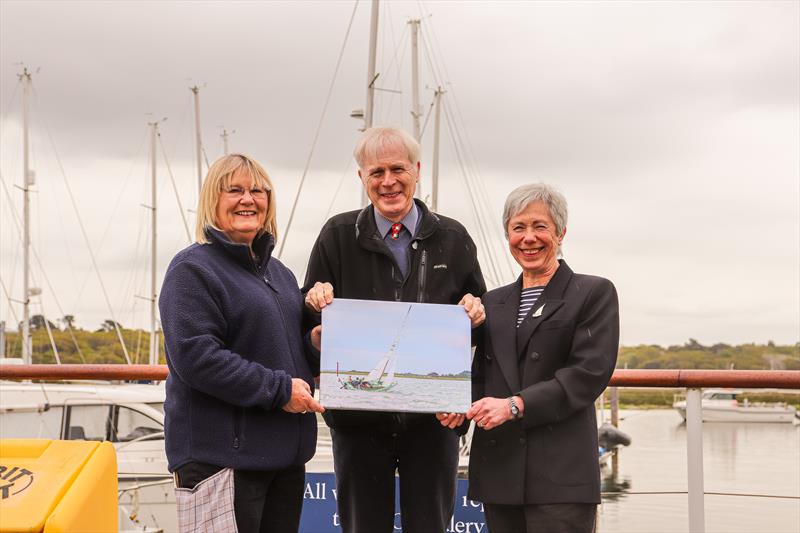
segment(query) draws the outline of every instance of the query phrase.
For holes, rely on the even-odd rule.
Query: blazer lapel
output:
[[[563,260],[559,260],[560,266],[529,313],[518,327],[516,333],[517,356],[524,355],[530,339],[540,325],[549,319],[564,303],[563,295],[567,285],[572,276],[573,272]]]
[[[490,354],[494,357],[502,373],[512,392],[520,391],[520,380],[515,342],[516,338],[514,333],[521,289],[521,278],[516,283],[509,285],[504,298],[498,303],[489,305],[487,309],[487,318],[491,339],[491,348],[494,352]]]

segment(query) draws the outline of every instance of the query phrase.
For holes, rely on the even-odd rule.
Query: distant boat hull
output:
[[[797,417],[797,410],[791,406],[767,405],[743,405],[739,404],[724,406],[706,405],[704,401],[702,408],[702,422],[728,422],[751,423],[792,423]],[[686,417],[686,408],[685,401],[677,402],[673,405],[685,421]]]

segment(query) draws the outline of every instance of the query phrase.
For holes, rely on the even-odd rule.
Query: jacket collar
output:
[[[502,372],[512,391],[520,391],[519,354],[524,354],[531,337],[538,327],[552,316],[564,303],[563,296],[573,273],[565,261],[559,259],[559,267],[528,314],[517,328],[516,323],[522,287],[522,275],[513,283],[503,288],[504,292],[495,304],[489,306],[487,313],[493,344],[496,350],[495,355]]]
[[[275,245],[275,241],[273,235],[268,233],[261,233],[254,240],[252,244],[252,249],[256,256],[256,261],[250,256],[250,248],[244,244],[232,242],[225,233],[214,228],[209,228],[206,228],[206,236],[211,243],[219,247],[232,257],[235,261],[245,268],[250,269],[256,268],[259,271],[265,269],[270,259]]]
[[[356,240],[366,248],[376,250],[383,250],[383,240],[375,223],[374,206],[371,204],[361,210],[357,217],[355,225],[355,230]],[[426,238],[433,234],[439,226],[439,217],[428,209],[424,202],[415,198],[414,201],[418,209],[418,216],[422,219],[419,225],[418,231],[414,238],[416,240],[421,240]]]
[[[517,347],[520,352],[525,349],[527,342],[541,323],[547,320],[563,303],[563,295],[567,285],[573,273],[564,260],[560,259],[558,269],[545,287],[543,292],[530,311],[517,328]],[[521,291],[522,276],[517,281]]]

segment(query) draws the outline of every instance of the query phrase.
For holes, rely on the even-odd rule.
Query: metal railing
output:
[[[800,389],[800,371],[702,370],[678,370],[616,370],[611,379],[609,387],[667,387],[687,389],[686,407],[689,529],[693,533],[703,533],[705,528],[701,388],[710,387]],[[0,365],[0,379],[11,380],[79,380],[83,379],[102,380],[165,380],[168,373],[166,365],[82,365]]]

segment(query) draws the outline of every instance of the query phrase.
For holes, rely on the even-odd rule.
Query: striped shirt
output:
[[[517,320],[517,328],[528,314],[543,291],[545,287],[543,286],[537,286],[533,287],[522,289]]]

